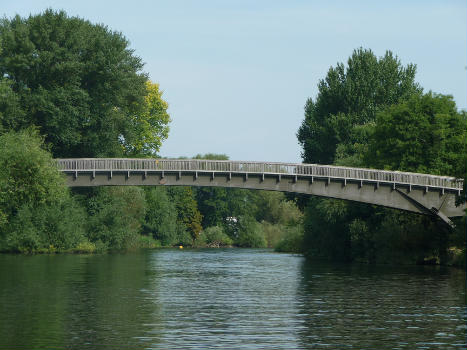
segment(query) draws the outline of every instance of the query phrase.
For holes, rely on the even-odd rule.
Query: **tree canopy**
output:
[[[441,95],[430,92],[424,95],[416,94],[406,101],[396,105],[391,106],[377,114],[374,130],[371,135],[368,150],[366,156],[366,163],[375,168],[455,176],[460,177],[465,176],[467,163],[466,114],[458,112],[452,96]]]
[[[318,85],[318,93],[314,102],[310,97],[305,104],[305,117],[297,133],[298,140],[303,149],[302,154],[304,162],[309,163],[332,164],[337,160],[351,157],[360,152],[359,145],[363,143],[366,133],[362,126],[374,121],[378,110],[407,98],[421,89],[415,82],[416,65],[410,64],[404,67],[398,58],[389,51],[382,57],[377,58],[371,50],[361,48],[354,51],[348,60],[346,66],[342,63],[338,63],[336,67],[331,67],[326,76]]]
[[[121,33],[110,30],[105,25],[95,24],[77,17],[69,17],[65,12],[48,9],[44,13],[23,18],[18,16],[0,21],[0,36],[2,47],[0,54],[0,76],[4,78],[0,83],[0,121],[3,129],[18,130],[31,126],[37,126],[56,157],[82,157],[119,156],[125,153],[152,153],[157,151],[163,139],[167,137],[169,118],[166,112],[167,104],[162,100],[158,85],[148,82],[147,75],[142,71],[143,65],[141,58],[135,55],[127,40]]]
[[[389,51],[382,57],[378,58],[369,50],[359,49],[353,52],[345,65],[340,63],[330,68],[325,78],[319,82],[316,100],[308,99],[305,106],[305,117],[296,135],[303,149],[302,155],[305,162],[418,172],[466,177],[466,112],[459,113],[451,97],[430,93],[425,94],[415,80],[416,67],[412,63],[402,67],[399,59]],[[446,261],[448,244],[465,245],[465,234],[461,235],[463,224],[459,225],[460,229],[447,235],[428,217],[356,203],[318,198],[310,198],[304,214],[304,250],[310,255],[329,259],[389,262],[398,261],[422,262],[427,257],[437,256],[442,261]]]

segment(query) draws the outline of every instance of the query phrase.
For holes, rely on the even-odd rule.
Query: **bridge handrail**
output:
[[[303,164],[272,162],[241,161],[219,160],[187,159],[109,158],[73,158],[69,159],[56,159],[59,170],[64,171],[149,171],[153,170],[162,171],[189,171],[212,172],[228,172],[277,174],[324,177],[369,181],[377,181],[386,182],[460,190],[463,188],[463,180],[454,177],[394,171],[335,166],[331,165]]]

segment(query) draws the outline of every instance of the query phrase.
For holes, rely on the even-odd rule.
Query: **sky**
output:
[[[301,149],[295,135],[304,117],[303,109],[307,98],[316,98],[318,81],[324,78],[329,68],[340,62],[346,62],[353,50],[360,47],[370,49],[379,57],[389,50],[397,55],[403,64],[414,63],[418,66],[416,79],[425,90],[452,95],[459,109],[467,109],[467,2],[463,0],[324,1],[302,0],[277,1],[273,0],[165,0],[127,1],[117,0],[0,0],[0,13],[6,16],[37,14],[48,8],[65,11],[71,16],[78,16],[120,32],[129,40],[134,53],[142,58],[150,79],[160,85],[172,119],[169,136],[159,152],[162,157],[193,156],[200,153],[225,153],[233,160],[301,162]]]

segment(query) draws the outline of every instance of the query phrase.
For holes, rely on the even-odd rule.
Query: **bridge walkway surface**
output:
[[[67,175],[67,183],[70,187],[115,186],[129,185],[134,186],[201,186],[239,188],[299,193],[360,202],[414,212],[439,218],[445,223],[452,226],[450,218],[465,215],[466,204],[456,205],[456,197],[461,196],[464,180],[452,177],[404,172],[310,164],[300,164],[271,162],[231,161],[187,159],[75,158],[77,159],[56,159],[58,169]]]

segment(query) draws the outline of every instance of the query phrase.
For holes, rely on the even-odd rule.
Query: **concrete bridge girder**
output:
[[[456,192],[451,190],[377,181],[365,181],[346,178],[317,177],[286,174],[198,171],[187,172],[173,171],[114,171],[64,171],[67,175],[67,185],[72,187],[109,186],[120,186],[124,185],[137,186],[200,186],[238,188],[300,193],[324,197],[348,200],[404,210],[421,214],[437,216],[450,225],[449,217],[464,216],[466,205],[459,206],[455,205]]]

